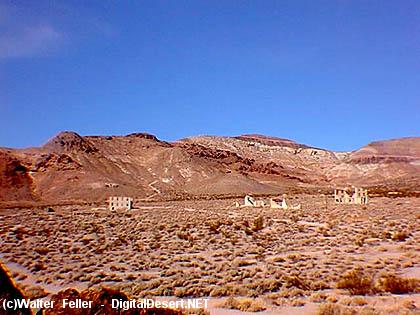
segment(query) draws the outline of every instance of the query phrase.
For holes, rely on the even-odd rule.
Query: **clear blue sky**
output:
[[[256,133],[288,138],[310,145],[337,150],[354,150],[373,140],[420,135],[420,0],[390,1],[386,0],[274,1],[181,1],[12,1],[0,0],[0,146],[16,147],[39,146],[59,131],[72,130],[84,135],[110,135],[146,131],[167,141],[198,134],[229,135]]]

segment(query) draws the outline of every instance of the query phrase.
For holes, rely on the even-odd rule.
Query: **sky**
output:
[[[393,1],[387,0],[347,0],[207,1],[201,0],[101,1],[14,1],[0,0],[0,146],[21,148],[41,145],[60,131],[71,130],[83,135],[121,135],[137,132],[149,132],[164,140],[171,141],[193,135],[220,135],[261,134],[291,139],[304,144],[339,151],[355,150],[372,141],[411,136],[420,136],[420,0]]]

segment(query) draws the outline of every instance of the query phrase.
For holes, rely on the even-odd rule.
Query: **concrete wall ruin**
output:
[[[134,200],[130,197],[124,197],[118,196],[120,197],[109,197],[108,202],[108,206],[109,210],[128,210],[132,209],[133,201]]]
[[[367,204],[368,202],[368,193],[367,189],[366,189],[354,187],[354,191],[352,194],[348,192],[348,189],[334,189],[334,199],[336,204]]]
[[[268,203],[261,199],[255,199],[247,194],[244,198],[244,204],[240,206],[239,202],[236,202],[236,207],[269,207],[273,209],[283,209],[285,210],[290,209],[294,210],[301,209],[301,205],[299,204],[292,206],[288,204],[287,200],[287,196],[288,195],[284,194],[281,200],[282,200],[280,204],[272,198],[270,198]]]

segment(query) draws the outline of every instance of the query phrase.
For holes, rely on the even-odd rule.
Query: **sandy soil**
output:
[[[239,314],[240,310],[227,310],[232,301],[226,302],[229,296],[238,297],[233,308],[241,308],[245,298],[260,306],[254,309],[265,309],[264,314],[316,314],[321,304],[329,303],[342,307],[361,309],[373,308],[383,311],[395,308],[418,311],[420,299],[418,294],[392,294],[388,292],[373,292],[365,296],[355,295],[343,288],[338,290],[337,284],[346,272],[359,268],[376,279],[385,274],[419,279],[420,268],[419,243],[420,198],[373,198],[367,206],[336,205],[320,196],[300,195],[290,201],[302,204],[302,210],[287,210],[263,208],[234,208],[235,200],[209,201],[186,201],[157,203],[127,212],[110,212],[106,209],[69,206],[57,208],[52,213],[44,209],[16,209],[0,210],[1,257],[21,287],[35,296],[41,296],[67,287],[86,288],[92,286],[105,285],[125,290],[132,298],[149,297],[211,297],[211,314]]]

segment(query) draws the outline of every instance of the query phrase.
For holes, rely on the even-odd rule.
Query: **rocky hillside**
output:
[[[312,192],[329,191],[335,186],[355,184],[374,189],[414,191],[420,187],[420,138],[406,138],[372,143],[354,152],[339,153],[303,145],[290,140],[256,135],[246,135],[235,137],[217,137],[211,136],[193,137],[170,143],[161,141],[151,134],[137,133],[124,136],[81,136],[73,132],[63,132],[49,140],[43,147],[26,149],[0,149],[0,201],[7,203],[14,201],[44,202],[49,203],[60,202],[103,201],[108,195],[128,195],[147,200],[198,198],[207,198],[242,195],[247,193],[260,194],[277,194],[289,191]]]

